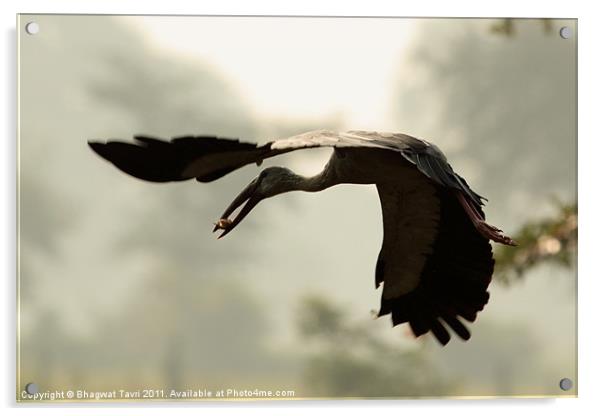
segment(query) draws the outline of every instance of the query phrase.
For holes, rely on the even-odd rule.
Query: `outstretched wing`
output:
[[[169,141],[140,135],[134,137],[133,143],[116,140],[110,140],[106,142],[96,141],[89,141],[90,147],[99,155],[112,163],[122,171],[140,179],[155,182],[181,181],[195,178],[202,182],[210,182],[250,163],[260,164],[264,159],[296,150],[318,147],[362,147],[380,147],[369,140],[346,136],[347,134],[320,130],[306,133],[279,140],[269,142],[263,145],[243,142],[233,139],[210,136],[185,136],[173,138]]]
[[[140,179],[155,182],[161,182],[180,181],[195,178],[202,182],[209,182],[219,178],[230,172],[250,163],[262,160],[262,156],[269,151],[269,146],[259,146],[253,143],[244,143],[234,139],[221,138],[210,136],[190,136],[178,137],[169,141],[143,136],[134,136],[134,143],[128,143],[120,141],[109,141],[105,143],[94,141],[89,142],[90,147],[99,155],[112,163],[118,168],[128,174]]]
[[[266,158],[301,149],[318,147],[383,149],[395,152],[417,168],[410,169],[403,186],[389,183],[377,183],[382,206],[385,231],[383,244],[376,268],[376,285],[384,284],[379,316],[391,314],[394,326],[408,321],[416,337],[431,330],[441,343],[447,343],[450,337],[444,323],[463,339],[468,339],[471,335],[459,318],[473,322],[488,300],[487,288],[493,271],[492,251],[487,235],[480,232],[471,221],[485,219],[481,208],[483,198],[470,189],[463,178],[455,173],[440,150],[434,144],[403,134],[358,131],[338,132],[318,130],[259,145],[226,138],[185,136],[168,141],[137,135],[134,143],[116,141],[90,142],[91,149],[126,173],[141,179],[158,182],[177,181],[195,178],[203,182],[213,181],[249,163],[260,163]]]
[[[450,341],[449,328],[465,340],[470,339],[470,333],[460,318],[474,323],[478,312],[483,309],[489,298],[487,289],[492,277],[494,263],[489,239],[480,234],[469,219],[452,190],[422,182],[417,177],[400,187],[377,185],[383,213],[384,235],[382,248],[377,261],[375,281],[377,287],[383,282],[380,316],[391,314],[393,326],[407,322],[416,337],[431,331],[442,345]]]
[[[270,142],[263,145],[242,142],[238,140],[211,136],[187,136],[177,137],[169,141],[143,136],[135,136],[133,143],[118,141],[101,142],[97,141],[88,142],[92,149],[124,172],[141,179],[156,182],[180,181],[195,178],[202,182],[210,182],[250,163],[260,164],[264,159],[300,149],[320,147],[361,147],[385,149],[398,152],[406,159],[415,165],[425,175],[440,185],[459,190],[468,197],[472,205],[480,211],[483,198],[471,190],[464,179],[455,173],[440,150],[434,145],[426,141],[403,134],[360,131],[337,132],[326,130],[317,130]]]

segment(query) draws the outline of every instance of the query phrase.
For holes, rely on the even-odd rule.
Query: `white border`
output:
[[[0,189],[4,202],[0,204],[3,235],[0,262],[3,266],[2,331],[3,339],[0,344],[3,373],[0,379],[0,395],[9,415],[16,411],[14,402],[15,300],[15,136],[16,126],[15,29],[16,13],[194,14],[294,15],[434,16],[561,17],[579,18],[579,211],[580,216],[579,255],[579,399],[537,400],[449,401],[405,401],[384,403],[371,401],[246,403],[204,403],[177,407],[168,411],[227,413],[243,411],[253,414],[280,414],[286,408],[287,413],[302,414],[308,411],[331,412],[340,408],[351,414],[362,414],[368,411],[459,414],[463,415],[476,414],[500,415],[515,411],[551,415],[572,413],[591,414],[590,410],[597,408],[601,348],[599,327],[601,285],[602,277],[595,262],[598,242],[595,238],[600,230],[598,213],[602,212],[597,196],[600,191],[600,176],[596,168],[599,163],[600,147],[600,78],[595,74],[602,74],[598,41],[601,37],[602,20],[595,10],[595,2],[563,1],[531,2],[510,0],[487,2],[461,0],[449,1],[391,2],[372,0],[354,1],[298,0],[285,2],[276,0],[199,1],[193,2],[181,0],[145,1],[106,0],[102,1],[48,0],[0,1],[3,39],[2,92],[1,124],[5,133],[0,141],[2,179]],[[33,407],[21,406],[20,414],[41,410],[53,414],[81,414],[83,409],[77,405],[60,408],[56,406]],[[129,406],[120,409],[106,406],[86,406],[85,411],[94,414],[140,414],[140,406]],[[144,413],[161,414],[168,410],[162,404],[144,409]]]

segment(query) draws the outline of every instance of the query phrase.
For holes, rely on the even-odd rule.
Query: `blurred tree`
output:
[[[109,366],[119,371],[120,383],[134,386],[152,382],[158,388],[186,389],[194,387],[223,388],[224,383],[235,383],[255,378],[259,384],[278,362],[268,353],[263,342],[269,328],[262,310],[262,306],[244,286],[230,278],[220,281],[209,281],[187,273],[183,268],[173,264],[162,263],[152,274],[149,282],[144,286],[119,319],[105,322],[101,331],[108,340],[102,343],[102,351],[95,353],[98,367]]]
[[[509,230],[522,246],[497,253],[500,276],[517,268],[524,271],[546,259],[571,264],[576,246],[576,205],[563,205],[557,217],[550,220],[531,221],[546,216],[545,207],[540,202],[546,195],[555,194],[565,201],[574,201],[576,177],[575,48],[573,43],[554,35],[554,22],[550,20],[502,20],[491,27],[491,20],[456,20],[443,23],[426,21],[408,50],[400,70],[396,117],[400,130],[426,138],[436,138],[460,172],[464,172],[471,184],[495,201],[488,213],[496,224],[512,224],[519,231]],[[423,349],[409,351],[382,341],[377,330],[350,322],[345,312],[321,298],[305,299],[298,326],[302,338],[315,346],[315,352],[307,359],[305,381],[311,394],[326,396],[391,396],[487,393],[512,394],[542,391],[541,374],[549,369],[541,356],[546,350],[538,344],[540,334],[532,326],[479,321],[478,325],[486,330],[475,335],[469,344],[457,343],[433,355]],[[510,42],[499,36],[488,36],[488,30],[508,36],[520,34],[521,42]],[[446,356],[452,360],[431,361]],[[464,377],[457,391],[458,377]]]
[[[495,276],[498,280],[507,284],[515,278],[522,278],[526,271],[544,261],[549,261],[565,267],[573,267],[575,260],[575,255],[577,248],[577,203],[568,204],[557,200],[556,205],[558,211],[556,217],[526,223],[514,234],[515,238],[519,243],[519,247],[497,246],[496,255],[496,271]],[[489,27],[492,33],[513,37],[516,33],[516,19],[503,19]],[[555,25],[553,19],[537,19],[541,22],[544,35],[553,34]]]
[[[120,18],[63,15],[59,23],[40,21],[47,35],[24,48],[22,68],[24,120],[21,136],[21,263],[22,293],[32,300],[21,304],[21,323],[28,323],[19,353],[27,381],[40,380],[46,388],[147,386],[183,388],[208,379],[222,387],[249,378],[269,377],[281,363],[268,351],[264,341],[268,327],[261,305],[246,282],[239,281],[240,270],[229,259],[241,259],[252,252],[253,245],[212,244],[211,218],[220,213],[249,177],[232,175],[217,186],[207,185],[201,190],[190,183],[162,187],[119,176],[118,182],[110,182],[111,171],[88,150],[85,139],[97,137],[129,137],[137,132],[167,137],[191,132],[254,138],[257,126],[242,98],[228,82],[207,66],[182,60],[145,46],[144,39]],[[130,202],[119,200],[123,190],[139,192]],[[72,368],[78,368],[79,386],[73,384]],[[101,178],[92,173],[98,167],[108,174]],[[251,218],[243,233],[253,233]],[[129,262],[139,265],[135,268],[120,267]],[[51,338],[39,325],[56,335]],[[129,220],[113,220],[117,214]],[[113,223],[123,225],[108,230]],[[34,71],[44,66],[44,73]]]
[[[34,324],[34,328],[25,335],[20,335],[20,355],[25,358],[20,360],[19,376],[23,386],[32,381],[39,386],[41,391],[50,390],[61,387],[81,388],[90,355],[88,353],[91,346],[85,338],[75,336],[65,330],[61,317],[55,311],[44,309]],[[20,397],[19,390],[16,397]]]
[[[576,259],[577,243],[577,203],[567,204],[557,201],[557,213],[554,217],[537,220],[524,224],[513,236],[518,243],[519,247],[498,246],[495,255],[496,260],[495,277],[505,283],[509,283],[515,278],[522,278],[528,270],[543,262],[548,261],[567,267],[573,267]]]
[[[503,37],[491,35],[487,30],[493,21],[486,19],[461,19],[441,22],[426,21],[418,27],[416,41],[409,46],[399,71],[398,98],[395,105],[400,130],[420,137],[431,138],[442,148],[453,165],[477,191],[492,200],[486,211],[489,220],[511,234],[526,220],[547,214],[546,207],[539,202],[551,195],[556,195],[564,201],[573,201],[576,197],[576,39],[568,40],[542,33],[540,21],[532,19],[518,19],[512,21],[521,41],[509,41]]]
[[[503,35],[509,37],[513,37],[516,33],[516,19],[509,18],[505,18],[495,23],[490,26],[490,31],[493,33]],[[552,19],[536,19],[541,22],[542,28],[544,34],[548,35],[552,33],[554,29],[554,24]]]
[[[133,319],[110,323],[111,339],[128,340],[104,347],[122,358],[122,364],[138,373],[145,371],[153,374],[158,387],[182,389],[192,386],[219,387],[253,377],[258,381],[277,365],[277,361],[268,355],[263,341],[267,333],[267,324],[259,303],[247,289],[249,285],[240,281],[230,259],[241,261],[252,253],[253,245],[234,245],[214,244],[214,237],[210,235],[211,223],[248,179],[240,175],[232,175],[218,184],[207,184],[201,189],[192,183],[161,185],[143,184],[148,189],[150,202],[130,213],[132,220],[120,233],[119,242],[112,247],[113,255],[128,256],[140,251],[153,258],[153,265],[148,277],[133,294],[123,313]],[[127,114],[131,121],[128,135],[143,132],[154,136],[169,137],[185,134],[208,134],[252,138],[256,135],[256,124],[237,91],[215,71],[207,65],[179,60],[174,65],[174,57],[143,48],[121,49],[115,48],[102,58],[106,71],[89,83],[88,91],[99,103]],[[252,221],[242,232],[252,232]]]
[[[304,376],[304,384],[310,396],[323,397],[398,397],[436,395],[443,395],[450,391],[452,384],[437,372],[424,346],[417,349],[403,349],[397,344],[389,343],[380,336],[376,325],[350,322],[343,310],[321,297],[309,296],[304,298],[300,307],[298,326],[299,333],[308,349],[314,348],[314,352],[307,358]]]
[[[555,383],[550,383],[545,379],[554,379],[550,375],[550,370],[558,372],[558,368],[564,368],[565,363],[560,360],[551,363],[545,355],[546,349],[545,343],[534,328],[524,322],[508,321],[483,314],[473,326],[473,335],[468,342],[452,342],[445,347],[431,350],[432,358],[436,363],[435,368],[444,377],[453,378],[455,387],[451,395],[498,395],[553,394],[558,391]]]

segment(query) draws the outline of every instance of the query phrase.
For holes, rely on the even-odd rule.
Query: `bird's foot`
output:
[[[479,232],[484,236],[496,242],[507,245],[516,246],[518,245],[513,239],[503,234],[502,230],[494,226],[490,225],[483,220],[475,220],[474,223]]]

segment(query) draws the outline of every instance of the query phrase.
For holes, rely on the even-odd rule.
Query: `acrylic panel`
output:
[[[62,15],[18,15],[18,296],[17,401],[277,400],[371,398],[550,397],[577,396],[577,174],[576,86],[577,20],[499,19]]]

